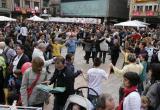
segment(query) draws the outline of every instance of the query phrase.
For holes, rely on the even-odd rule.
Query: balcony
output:
[[[20,13],[25,14],[30,13],[35,14],[35,13],[39,14],[40,12],[40,10],[32,9],[34,8],[27,8],[15,7],[14,11]]]
[[[153,17],[151,16],[155,17],[159,15],[160,13],[159,11],[139,11],[133,10],[132,12],[132,16],[138,16],[136,17],[140,16],[144,16]]]

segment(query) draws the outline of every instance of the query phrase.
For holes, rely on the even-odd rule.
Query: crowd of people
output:
[[[12,105],[13,101],[17,99],[17,105],[25,106],[42,107],[44,103],[48,103],[49,96],[51,95],[37,89],[36,86],[40,84],[55,85],[52,87],[65,87],[66,90],[62,93],[58,93],[54,94],[54,110],[62,110],[69,96],[74,94],[75,90],[74,86],[75,78],[82,74],[84,75],[82,70],[77,70],[74,65],[74,59],[77,46],[82,47],[85,53],[84,58],[87,64],[92,64],[90,58],[92,59],[93,67],[88,70],[85,78],[88,83],[88,87],[93,89],[98,95],[89,90],[88,94],[88,100],[92,103],[95,110],[160,110],[160,28],[139,28],[141,29],[127,27],[125,28],[116,28],[112,25],[96,24],[82,24],[37,22],[25,21],[23,23],[17,22],[12,22],[0,29],[0,100],[0,104]],[[119,103],[118,107],[115,107],[115,103],[112,94],[103,94],[101,85],[102,79],[107,80],[113,72],[118,78],[123,79],[123,83],[119,89]],[[109,73],[100,68],[101,63],[106,64],[107,60],[106,59],[107,54],[111,56],[111,62],[108,69]],[[116,67],[116,64],[121,52],[124,57],[123,67],[121,68]],[[71,110],[89,110],[77,104],[73,104]],[[66,46],[67,50],[65,58],[61,56],[61,49]],[[24,71],[22,67],[24,65],[29,62],[32,64]],[[49,65],[54,65],[56,70],[52,71],[49,70]],[[48,75],[52,74],[52,78],[48,79]]]

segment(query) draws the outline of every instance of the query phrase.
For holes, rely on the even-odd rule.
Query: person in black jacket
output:
[[[74,79],[75,79],[74,75],[74,71],[70,68],[69,69],[66,65],[65,67],[65,59],[62,57],[57,57],[55,61],[55,70],[54,74],[50,80],[50,84],[54,83],[54,86],[59,87],[65,87],[66,89],[64,93],[57,93],[53,95],[55,95],[54,106],[54,110],[62,110],[64,106],[69,95],[73,94],[74,92]]]
[[[10,74],[7,81],[8,83],[9,94],[8,97],[8,103],[11,104],[12,104],[14,100],[18,100],[18,99],[20,95],[20,89],[22,77],[21,70],[22,65],[27,62],[29,62],[29,59],[27,55],[25,54],[24,53],[24,46],[22,45],[17,45],[16,50],[17,54],[13,60],[13,62],[9,65],[13,65],[10,67],[14,67],[9,69],[12,69],[10,70]]]
[[[13,70],[12,68],[13,74],[15,70],[16,71],[22,72],[20,70],[23,64],[30,61],[29,58],[24,52],[25,49],[23,45],[17,45],[16,50],[17,54],[14,58],[12,63],[13,65]]]

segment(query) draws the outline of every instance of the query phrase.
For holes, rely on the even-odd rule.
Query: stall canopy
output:
[[[47,20],[51,22],[57,22],[70,23],[82,23],[95,24],[100,24],[101,22],[101,20],[100,19],[92,18],[67,18],[55,17],[51,17]]]
[[[26,20],[33,21],[46,21],[44,19],[39,17],[35,15],[35,16],[29,18]]]
[[[121,26],[126,27],[124,26],[133,27],[138,27],[136,28],[143,27],[147,27],[146,23],[145,25],[143,21],[143,23],[139,21],[135,20],[131,21],[128,21],[115,24],[113,25],[116,26]]]
[[[151,25],[148,23],[136,20],[132,20],[135,22],[145,25]]]
[[[0,21],[15,21],[17,20],[9,17],[4,16],[0,16]]]

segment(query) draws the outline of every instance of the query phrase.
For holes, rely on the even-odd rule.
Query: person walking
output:
[[[88,87],[93,89],[94,90],[98,93],[98,95],[102,94],[102,90],[101,83],[103,82],[100,82],[104,79],[105,79],[107,80],[109,76],[108,72],[107,74],[103,69],[100,69],[101,61],[101,59],[99,58],[95,58],[94,61],[93,68],[92,68],[87,71],[88,81]],[[93,91],[89,91],[88,99],[94,104],[96,105],[95,102],[94,102],[97,97],[95,93]]]
[[[62,93],[57,93],[53,95],[55,96],[54,103],[54,109],[52,110],[63,110],[63,108],[67,100],[67,99],[69,96],[70,95],[74,94],[74,79],[75,79],[74,75],[74,71],[69,67],[65,65],[65,59],[62,57],[60,56],[56,58],[55,63],[55,70],[53,75],[49,81],[45,81],[44,83],[50,84],[54,84],[54,87],[65,87],[66,90]]]
[[[32,61],[32,67],[28,68],[23,75],[22,83],[21,86],[20,90],[21,96],[22,105],[25,106],[39,107],[43,107],[43,105],[44,101],[48,98],[46,93],[41,91],[36,88],[36,85],[40,84],[45,81],[47,80],[47,73],[44,73],[46,72],[42,70],[42,69],[44,65],[44,61],[39,57],[34,57]]]

